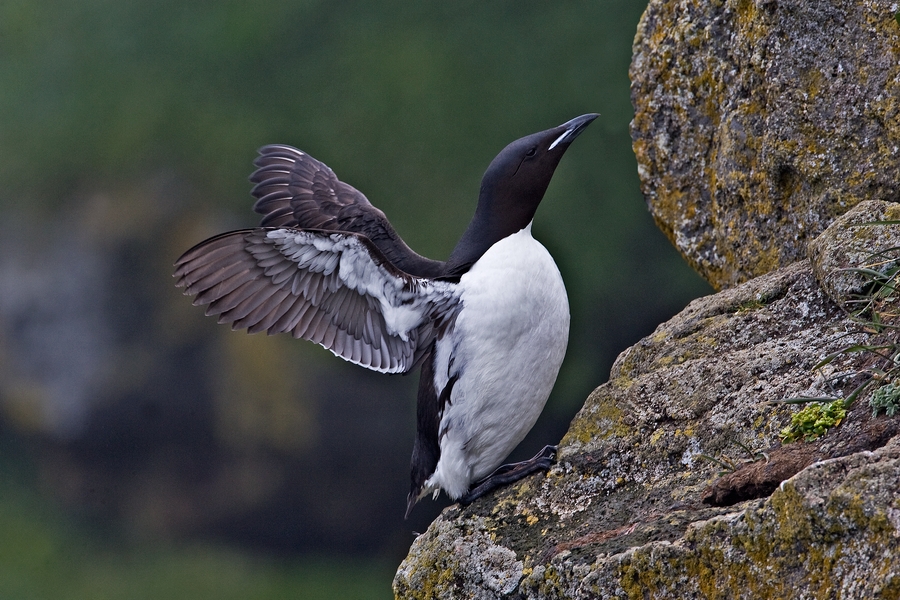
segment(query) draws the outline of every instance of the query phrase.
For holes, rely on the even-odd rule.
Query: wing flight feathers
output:
[[[257,168],[249,180],[256,185],[251,193],[257,199],[253,209],[263,216],[260,223],[262,227],[284,227],[351,232],[366,236],[393,265],[407,273],[422,277],[436,277],[442,274],[444,263],[423,257],[409,248],[396,232],[382,211],[372,205],[364,195],[353,187],[341,181],[327,165],[301,151],[287,145],[268,145],[259,150],[260,156],[253,162]]]
[[[457,299],[455,284],[410,275],[393,265],[370,239],[356,233],[304,230],[285,227],[235,231],[210,238],[185,253],[176,263],[176,285],[195,297],[193,304],[207,306],[206,315],[217,315],[220,323],[230,323],[234,329],[246,329],[250,332],[287,333],[319,344],[346,360],[380,372],[401,373],[413,369],[426,354],[437,331],[455,318]]]

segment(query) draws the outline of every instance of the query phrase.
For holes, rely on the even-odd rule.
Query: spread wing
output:
[[[287,333],[319,344],[346,360],[373,370],[390,373],[407,372],[417,365],[427,352],[437,332],[455,318],[458,298],[454,284],[417,277],[396,269],[366,236],[352,233],[302,230],[290,228],[256,228],[227,233],[208,239],[185,253],[176,263],[176,285],[185,288],[185,294],[195,295],[194,305],[207,305],[206,315],[217,315],[220,323],[230,323],[233,329],[246,329],[250,332]]]
[[[260,155],[254,162],[257,169],[249,179],[256,184],[251,193],[257,199],[253,210],[264,215],[259,226],[286,227],[351,232],[365,235],[392,264],[403,271],[421,277],[437,277],[443,272],[444,263],[423,257],[409,248],[392,227],[382,211],[372,205],[362,193],[340,180],[328,166],[303,152],[287,145],[268,145],[259,150]]]

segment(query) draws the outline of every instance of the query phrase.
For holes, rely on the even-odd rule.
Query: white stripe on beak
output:
[[[564,132],[549,146],[548,150],[551,150],[561,142],[574,131],[575,127],[568,129]]]

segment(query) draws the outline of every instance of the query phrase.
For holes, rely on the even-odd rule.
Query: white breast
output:
[[[530,226],[494,244],[460,280],[462,308],[453,331],[438,342],[436,350],[436,386],[439,393],[451,375],[459,374],[441,421],[440,458],[434,474],[426,483],[426,489],[444,489],[452,499],[464,494],[471,484],[492,472],[527,434],[540,414],[553,387],[566,350],[569,328],[569,309],[565,289],[558,269],[548,251],[532,237]]]

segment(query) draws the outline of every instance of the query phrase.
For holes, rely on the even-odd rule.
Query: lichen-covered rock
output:
[[[639,27],[631,71],[635,119],[631,130],[644,192],[656,221],[698,271],[723,292],[698,300],[617,359],[608,382],[591,394],[560,444],[558,464],[549,471],[493,493],[466,508],[450,507],[414,543],[394,580],[398,598],[900,598],[900,556],[894,549],[900,536],[900,416],[875,418],[860,397],[839,426],[812,444],[780,446],[779,433],[797,407],[777,401],[790,398],[846,395],[860,384],[859,372],[885,358],[839,350],[854,344],[876,343],[894,330],[874,333],[846,314],[847,299],[862,288],[841,270],[895,240],[851,225],[876,214],[892,219],[897,207],[873,200],[900,200],[900,27],[893,17],[899,6],[872,0],[651,0]],[[856,204],[861,205],[809,249],[816,269],[805,259],[808,242]]]
[[[644,598],[821,597],[865,597],[876,592],[895,599],[900,591],[900,556],[889,548],[900,534],[900,466],[897,445],[876,454],[867,451],[813,465],[786,483],[769,500],[749,499],[727,507],[701,503],[702,493],[724,464],[765,459],[763,452],[779,445],[779,433],[797,407],[771,402],[791,397],[846,393],[856,383],[827,377],[852,371],[860,356],[847,354],[815,372],[811,369],[824,356],[869,336],[822,292],[806,260],[697,301],[617,359],[608,382],[591,394],[560,444],[558,464],[547,472],[491,494],[466,508],[450,507],[414,542],[393,583],[398,598]],[[840,456],[831,438],[855,439],[871,421],[870,411],[859,402],[837,429],[822,437],[821,456]]]
[[[476,519],[469,521],[442,521],[437,527],[433,526],[419,538],[424,547],[421,559],[429,565],[426,570],[406,561],[396,575],[395,591],[399,596],[417,598],[458,597],[476,600],[496,598],[513,595],[522,579],[524,566],[513,551],[494,542],[484,519]],[[451,546],[442,545],[441,540],[452,540]],[[459,577],[458,573],[468,573],[466,580]]]
[[[476,599],[500,598],[511,595],[518,587],[523,575],[523,564],[512,550],[494,543],[483,518],[468,522],[443,521],[436,527],[431,527],[418,539],[425,546],[421,558],[429,566],[424,570],[411,563],[405,561],[396,575],[395,591],[398,595],[416,598],[430,598],[447,597],[448,591],[458,593],[460,597]],[[467,573],[468,577],[463,588],[458,573]],[[439,539],[452,540],[449,546],[441,545]],[[426,544],[426,540],[434,540],[438,543]]]
[[[804,258],[807,241],[817,236],[835,217],[866,199],[900,200],[900,26],[895,19],[898,3],[870,0],[651,0],[638,28],[630,72],[635,115],[631,132],[643,191],[655,220],[684,256],[718,290]]]
[[[595,561],[587,577],[567,568],[568,556],[558,556],[539,573],[535,570],[521,585],[526,596],[546,599],[557,590],[566,590],[564,597],[705,599],[720,598],[770,599],[777,598],[900,598],[900,559],[896,551],[900,529],[900,444],[895,442],[877,451],[861,453],[818,463],[787,481],[766,500],[753,502],[742,510],[691,524],[681,540],[655,542]]]
[[[824,291],[836,302],[849,312],[864,308],[866,300],[862,295],[874,281],[874,277],[859,270],[863,269],[884,274],[900,265],[900,204],[873,200],[862,202],[836,220],[817,238],[810,243],[808,249],[814,272]]]

